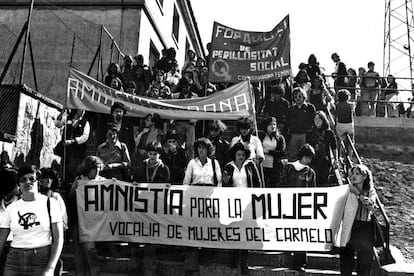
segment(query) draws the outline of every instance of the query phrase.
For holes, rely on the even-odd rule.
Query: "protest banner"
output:
[[[71,68],[68,80],[67,95],[67,105],[69,108],[82,109],[93,112],[109,114],[111,106],[115,102],[122,102],[127,108],[127,115],[133,117],[142,117],[152,113],[157,113],[164,119],[176,119],[189,120],[187,119],[212,120],[218,119],[227,120],[237,120],[242,117],[252,117],[253,109],[253,104],[252,95],[248,81],[241,82],[227,89],[217,92],[210,96],[191,99],[182,99],[160,100],[152,98],[136,96],[127,93],[121,92],[107,86],[75,69]]]
[[[266,81],[280,78],[291,75],[289,16],[286,16],[271,32],[251,32],[234,29],[215,22],[213,26],[209,65],[209,80],[212,82],[229,82],[234,83],[248,79],[252,82]]]
[[[80,182],[76,192],[79,222],[80,241],[116,241],[227,249],[307,251],[327,251],[331,250],[337,235],[349,189],[347,185],[327,188],[280,188],[274,189],[250,188],[204,187],[162,184],[143,184],[135,185],[115,180]]]

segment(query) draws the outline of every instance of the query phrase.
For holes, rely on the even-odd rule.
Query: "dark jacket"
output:
[[[289,103],[286,99],[282,98],[278,101],[267,101],[265,104],[263,112],[267,115],[274,117],[275,117],[279,125],[283,125],[283,127],[286,123],[286,120],[289,107]]]
[[[328,129],[322,132],[315,128],[313,128],[309,133],[308,131],[306,138],[306,142],[310,144],[311,146],[315,148],[315,157],[313,163],[319,164],[321,162],[330,161],[330,156],[329,152],[331,148],[333,150],[337,149],[335,136],[332,130]]]
[[[316,111],[314,105],[307,103],[303,103],[300,109],[297,105],[290,106],[287,115],[287,121],[286,128],[290,134],[305,134],[312,128],[313,124],[313,118]]]
[[[137,175],[134,175],[133,180],[138,182],[147,183],[166,183],[170,182],[170,172],[168,166],[166,166],[163,162],[158,166],[157,170],[154,176],[154,169],[148,169],[148,165],[147,160],[144,160],[137,173]]]
[[[222,169],[229,160],[228,156],[229,144],[230,143],[225,140],[218,137],[215,138],[209,137],[210,141],[211,141],[215,148],[214,158],[219,162],[221,169]]]
[[[254,162],[250,160],[246,160],[245,162],[247,162],[245,166],[244,167],[246,171],[248,187],[251,188],[257,188],[262,186],[261,184],[261,180],[259,172]],[[233,177],[234,169],[233,164],[229,163],[225,165],[224,170],[225,172],[226,170],[230,177],[230,179],[228,183],[223,183],[223,187],[233,187]]]
[[[188,161],[185,150],[178,147],[176,155],[170,152],[166,153],[164,151],[161,155],[161,159],[168,168],[169,168],[170,172],[170,180],[171,184],[180,185],[184,182],[183,181],[185,173],[185,169],[187,165]]]
[[[293,164],[289,163],[283,168],[282,172],[281,185],[280,187],[316,187],[316,175],[314,171],[311,167],[307,166],[300,170],[297,170]]]

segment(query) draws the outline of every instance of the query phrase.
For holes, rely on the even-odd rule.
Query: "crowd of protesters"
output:
[[[338,150],[337,141],[345,140],[347,133],[353,138],[353,119],[356,105],[349,101],[356,98],[356,84],[369,95],[369,99],[376,99],[380,80],[371,62],[363,78],[350,73],[356,71],[345,67],[336,53],[331,57],[337,63],[334,89],[329,89],[324,75],[315,56],[311,55],[307,64],[303,63],[293,82],[287,78],[265,84],[267,95],[261,96],[262,100],[257,109],[259,120],[255,122],[248,118],[239,118],[234,132],[228,131],[225,123],[219,120],[207,121],[184,120],[172,121],[155,113],[149,114],[140,119],[128,117],[127,109],[122,103],[116,102],[112,105],[110,114],[92,117],[81,110],[73,110],[62,114],[60,119],[65,122],[62,140],[55,149],[55,153],[65,158],[65,175],[55,176],[53,169],[47,168],[40,171],[33,167],[18,170],[17,177],[11,177],[7,187],[2,190],[4,198],[17,197],[16,182],[21,188],[23,201],[30,201],[34,198],[44,199],[36,194],[25,195],[24,189],[38,189],[31,186],[39,180],[43,179],[39,188],[57,207],[50,211],[53,240],[39,244],[47,247],[47,258],[39,269],[50,270],[58,265],[57,253],[61,250],[62,231],[69,226],[69,236],[76,245],[77,275],[99,275],[99,267],[96,262],[96,247],[94,243],[79,243],[75,191],[81,180],[97,180],[114,178],[133,183],[168,183],[180,185],[253,188],[310,187],[327,187],[336,185],[329,176],[338,168],[341,154]],[[144,64],[142,56],[126,56],[122,65],[111,63],[103,82],[108,86],[127,93],[160,99],[177,99],[203,97],[225,88],[227,84],[213,84],[208,81],[208,61],[196,56],[192,50],[187,51],[187,59],[181,70],[175,58],[175,50],[171,48],[165,50],[161,59],[151,68]],[[9,207],[5,213],[8,220],[0,219],[0,230],[5,229],[10,231],[0,231],[0,250],[6,243],[7,234],[11,231],[14,236],[9,248],[15,248],[19,233],[10,214]],[[351,191],[363,203],[360,208],[369,208],[372,204],[373,187],[371,176],[369,186],[357,186]],[[234,266],[241,266],[242,275],[248,274],[247,261],[247,251],[237,251]],[[360,185],[371,175],[363,167],[351,171],[352,181]],[[292,255],[292,269],[302,270],[306,263],[306,252],[298,252]],[[348,256],[356,250],[351,242],[345,245],[343,260],[347,264],[354,260]],[[65,179],[64,191],[68,215],[61,196],[56,191],[58,185],[54,185],[61,178]],[[12,265],[8,254],[4,271],[15,269]],[[364,247],[364,262],[368,262],[371,252]],[[375,105],[360,106],[363,112],[375,109]],[[145,269],[145,275],[155,275],[155,269]],[[191,268],[187,275],[197,275],[197,268]],[[330,113],[334,115],[336,127],[329,120]],[[396,86],[395,81],[390,77],[388,86]],[[359,231],[366,230],[366,224],[360,223]],[[14,171],[12,164],[4,164],[11,167],[3,170]],[[197,262],[201,263],[204,255],[200,253]],[[198,249],[189,256],[198,256]],[[360,218],[364,223],[369,217]]]

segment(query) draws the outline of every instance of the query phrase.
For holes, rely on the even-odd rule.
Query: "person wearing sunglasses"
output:
[[[22,198],[10,204],[6,209],[4,217],[0,222],[0,253],[2,252],[8,235],[11,232],[13,237],[10,250],[7,256],[4,273],[3,275],[26,275],[29,271],[31,275],[52,276],[61,253],[63,246],[63,232],[62,217],[58,203],[54,198],[49,198],[39,192],[39,185],[40,173],[36,166],[24,166],[19,169],[16,177]]]

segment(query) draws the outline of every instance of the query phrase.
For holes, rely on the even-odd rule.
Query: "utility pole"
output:
[[[414,82],[413,78],[414,74],[414,56],[413,58],[414,50],[414,28],[413,5],[412,0],[385,0],[384,38],[383,65],[383,75],[386,76],[391,73],[395,77],[401,77],[406,79],[397,80],[402,87],[408,90],[411,90]]]

